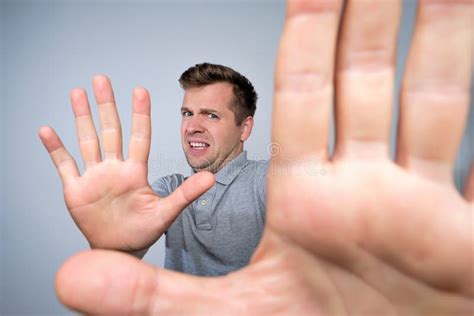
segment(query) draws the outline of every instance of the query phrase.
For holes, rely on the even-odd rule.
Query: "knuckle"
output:
[[[322,73],[318,71],[298,71],[300,72],[295,72],[284,74],[275,79],[275,93],[294,94],[321,93],[326,93],[331,91],[333,84],[329,74]]]

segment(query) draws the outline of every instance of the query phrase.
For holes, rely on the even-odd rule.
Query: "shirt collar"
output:
[[[243,167],[247,164],[248,160],[247,157],[247,153],[248,152],[244,151],[238,155],[238,156],[228,163],[220,170],[215,174],[216,181],[224,185],[230,184],[239,173]]]

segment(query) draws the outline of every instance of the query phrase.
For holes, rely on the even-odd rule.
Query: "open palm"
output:
[[[467,203],[455,190],[424,179],[388,161],[372,162],[341,159],[326,166],[327,176],[271,176],[270,207],[274,212],[269,216],[266,234],[254,258],[255,264],[267,257],[277,257],[275,251],[281,255],[274,269],[280,272],[280,277],[290,270],[288,262],[308,262],[308,264],[293,267],[309,283],[307,288],[298,287],[287,300],[288,304],[312,293],[325,292],[329,297],[316,303],[327,315],[380,315],[384,314],[407,315],[415,314],[428,315],[455,315],[472,313],[474,288],[473,277],[473,259],[472,204]],[[296,279],[292,271],[287,279]],[[302,310],[313,316],[310,308]]]
[[[124,254],[107,251],[92,251],[79,254],[68,260],[58,273],[56,286],[60,300],[73,309],[93,314],[238,315],[471,315],[474,311],[474,273],[473,224],[474,176],[471,172],[464,197],[458,193],[452,183],[452,168],[468,111],[473,39],[471,24],[473,12],[472,3],[460,1],[421,1],[411,50],[402,87],[396,161],[389,157],[389,139],[394,83],[396,42],[401,1],[347,1],[339,25],[341,4],[337,1],[293,1],[288,4],[287,20],[281,43],[276,70],[272,138],[277,150],[271,161],[268,181],[267,220],[264,235],[248,267],[224,277],[214,278],[193,277],[152,267]],[[336,145],[332,158],[328,152],[330,118],[335,97]]]
[[[115,104],[112,88],[108,78],[100,75],[94,78],[93,85],[100,118],[103,148],[103,160],[100,150],[98,137],[94,125],[85,91],[77,88],[71,92],[71,100],[76,120],[77,131],[81,154],[85,164],[85,172],[80,176],[74,160],[65,149],[55,132],[50,127],[43,127],[40,131],[40,137],[55,163],[63,181],[65,202],[72,217],[93,248],[120,250],[132,253],[141,253],[158,240],[186,205],[213,185],[213,176],[208,173],[202,173],[193,177],[170,196],[163,199],[156,195],[148,183],[147,176],[147,164],[149,152],[151,131],[150,120],[150,98],[146,89],[136,88],[133,95],[133,131],[130,139],[128,159],[124,161],[122,157],[122,139],[120,123]]]

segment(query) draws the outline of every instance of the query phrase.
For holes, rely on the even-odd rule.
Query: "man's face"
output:
[[[233,96],[233,89],[231,85],[227,83],[215,83],[207,86],[186,89],[184,97],[182,109],[181,138],[183,148],[188,164],[196,171],[203,170],[207,170],[215,173],[227,163],[237,156],[243,149],[243,142],[248,136],[246,125],[237,126],[234,113],[230,110],[230,106]]]

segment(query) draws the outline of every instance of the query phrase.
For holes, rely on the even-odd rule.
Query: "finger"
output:
[[[150,97],[148,91],[143,88],[136,88],[133,93],[132,132],[129,147],[129,153],[128,157],[133,160],[146,163],[148,159],[150,149],[151,133],[150,104]]]
[[[452,169],[461,139],[468,111],[472,65],[474,31],[472,27],[473,5],[471,1],[425,1],[420,2],[413,41],[402,86],[397,159],[398,163],[414,172],[437,181],[452,183]]]
[[[81,154],[85,164],[86,169],[100,162],[101,159],[99,143],[97,133],[93,122],[86,92],[82,89],[75,89],[70,93],[70,97],[76,121],[76,125],[80,149]]]
[[[67,151],[63,145],[60,139],[52,128],[45,126],[40,128],[38,133],[41,140],[46,149],[49,153],[57,169],[63,183],[67,182],[70,178],[74,178],[79,176],[79,172],[76,164],[73,158]]]
[[[165,198],[160,200],[161,205],[160,205],[158,214],[159,218],[157,221],[160,232],[164,233],[186,206],[187,206],[212,187],[215,182],[215,178],[213,174],[209,172],[198,172],[190,177],[171,194]]]
[[[466,182],[465,186],[465,190],[464,195],[466,199],[472,203],[474,203],[474,162],[472,162],[471,165],[469,175]]]
[[[55,283],[57,295],[60,301],[68,307],[84,314],[117,315],[207,315],[224,315],[225,311],[229,312],[229,306],[225,306],[226,297],[216,297],[224,294],[225,289],[215,280],[200,277],[188,276],[178,273],[155,268],[131,256],[117,252],[101,250],[93,250],[78,254],[71,258],[62,266],[57,274]]]
[[[372,158],[389,157],[389,140],[395,72],[396,45],[401,9],[401,1],[397,0],[371,1],[355,1],[347,1],[344,11],[338,43],[338,52],[336,64],[336,144],[334,158],[349,156]]]
[[[275,89],[273,119],[272,140],[281,147],[278,157],[285,159],[290,159],[307,154],[316,154],[327,159],[331,110],[332,112],[334,55],[340,8],[340,1],[328,0],[326,1],[292,1],[288,3],[286,22],[279,49],[275,77]]]
[[[98,106],[101,129],[104,157],[106,159],[122,159],[122,141],[121,126],[118,113],[116,107],[114,96],[110,81],[106,76],[102,75],[94,76],[93,83],[93,87],[96,100]]]
[[[141,315],[147,313],[152,306],[151,300],[157,284],[157,270],[125,254],[97,250],[81,253],[68,260],[60,269],[57,274],[55,283],[57,295],[60,301],[67,306],[82,313],[89,314],[128,315]]]

